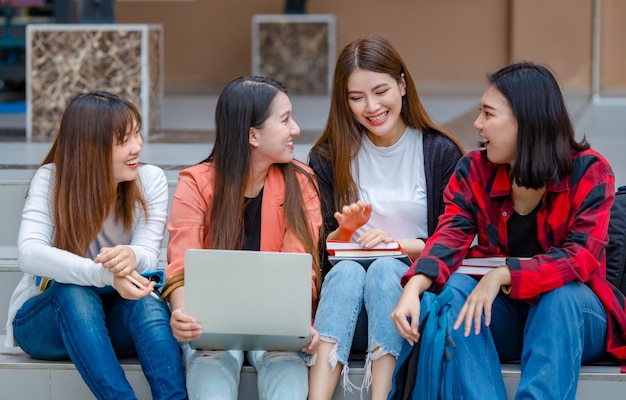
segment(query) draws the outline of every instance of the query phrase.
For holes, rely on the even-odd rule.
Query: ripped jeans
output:
[[[239,350],[219,351],[201,351],[192,349],[187,342],[180,342],[186,369],[187,390],[190,400],[237,400],[241,369],[244,361],[244,352]],[[308,369],[304,357],[305,353],[286,352],[247,351],[247,358],[251,365],[256,369],[259,400],[306,400],[308,393]]]
[[[342,378],[342,388],[350,390],[355,387],[348,379],[348,361],[355,334],[358,319],[364,305],[367,315],[368,326],[367,339],[366,374],[363,381],[363,388],[368,388],[371,383],[371,362],[389,353],[397,358],[402,344],[402,338],[397,332],[391,318],[391,314],[401,295],[400,277],[407,271],[408,266],[396,258],[378,258],[368,266],[367,272],[358,262],[348,260],[337,263],[326,276],[323,283],[314,325],[323,341],[337,343],[329,360],[333,370],[338,362],[343,365]]]

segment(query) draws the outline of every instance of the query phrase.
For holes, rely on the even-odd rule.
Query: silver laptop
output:
[[[265,252],[237,250],[188,249],[185,253],[185,312],[197,319],[202,325],[203,333],[199,338],[190,342],[192,348],[206,350],[226,350],[230,349],[249,350],[299,351],[310,342],[311,310],[311,278],[312,258],[310,254],[304,253]]]

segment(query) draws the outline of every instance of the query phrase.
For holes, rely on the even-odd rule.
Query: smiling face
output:
[[[348,93],[348,101],[353,117],[364,127],[369,138],[376,146],[389,146],[397,142],[404,132],[407,126],[400,115],[402,108],[402,98],[406,93],[406,84],[404,79],[399,83],[390,75],[357,68],[350,76],[347,83]]]
[[[137,178],[139,163],[139,154],[142,148],[143,142],[140,132],[134,119],[129,126],[123,142],[114,144],[112,154],[113,171],[114,177],[116,183],[131,181]]]
[[[292,107],[288,96],[283,92],[278,92],[274,98],[270,106],[270,115],[260,127],[250,127],[249,142],[252,149],[253,162],[259,162],[268,166],[277,163],[287,163],[293,161],[294,140],[300,133],[300,129],[292,117]]]
[[[478,131],[480,136],[483,140],[484,148],[486,149],[487,157],[492,163],[514,165],[518,130],[518,124],[508,100],[504,96],[495,86],[491,85],[485,90],[480,102],[480,114],[474,122],[474,126]]]

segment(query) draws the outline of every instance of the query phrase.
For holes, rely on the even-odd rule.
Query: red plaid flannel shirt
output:
[[[510,257],[505,260],[511,271],[511,297],[534,303],[541,294],[576,280],[586,283],[600,299],[608,314],[607,351],[619,359],[622,365],[622,372],[626,372],[626,302],[624,296],[606,280],[605,247],[608,241],[608,227],[611,207],[615,198],[614,175],[608,162],[596,151],[590,149],[580,152],[572,152],[573,168],[570,175],[558,180],[552,179],[546,184],[546,194],[537,213],[539,231],[538,240],[545,252],[526,260]],[[460,160],[444,194],[445,211],[439,219],[437,231],[428,241],[420,258],[416,260],[402,279],[403,286],[414,274],[421,273],[433,279],[432,291],[443,287],[452,272],[457,269],[464,257],[508,256],[506,224],[512,214],[511,185],[508,166],[490,163],[480,151],[472,151]],[[471,246],[475,235],[478,243]]]

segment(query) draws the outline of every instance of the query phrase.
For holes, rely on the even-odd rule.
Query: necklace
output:
[[[522,206],[520,206],[514,205],[513,208],[517,214],[518,214],[521,216],[525,216],[536,207],[536,203],[534,206],[531,210],[528,210],[529,207],[531,203],[529,201]]]
[[[539,203],[545,192],[545,187],[538,189],[532,189],[522,188],[514,184],[512,187],[513,208],[518,215],[525,216],[532,212]]]

